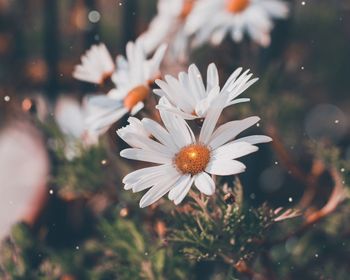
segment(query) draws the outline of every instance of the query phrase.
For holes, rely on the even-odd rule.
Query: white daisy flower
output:
[[[187,50],[189,38],[184,29],[184,23],[194,4],[195,0],[159,0],[157,7],[158,13],[151,22],[147,31],[143,33],[140,37],[144,42],[145,48],[148,53],[151,53],[165,41],[169,45],[167,55],[171,60],[185,61],[187,57]]]
[[[194,41],[194,45],[200,45],[209,41],[216,46],[221,43],[227,34],[230,34],[232,39],[236,42],[242,41],[244,33],[248,34],[252,40],[265,47],[270,44],[270,33],[274,25],[272,19],[282,19],[287,17],[289,9],[287,3],[279,0],[198,0],[186,23],[186,31],[190,34],[195,36]]]
[[[80,154],[76,154],[81,151],[77,147],[82,144],[83,146],[87,148],[98,143],[98,139],[99,135],[96,131],[92,130],[87,126],[85,121],[87,117],[92,116],[100,113],[96,112],[89,108],[89,111],[84,101],[82,105],[76,100],[72,98],[68,97],[60,97],[57,102],[55,108],[55,119],[60,129],[65,136],[66,144],[66,148],[65,152],[66,158],[70,160],[78,156]]]
[[[48,180],[49,168],[49,161],[46,149],[41,136],[37,130],[29,124],[25,122],[13,122],[0,132],[0,240],[10,233],[11,227],[18,222],[25,220],[29,225],[34,223],[46,199],[47,194],[46,185]]]
[[[104,44],[100,44],[98,45],[93,45],[86,53],[86,54],[81,57],[81,64],[76,66],[73,73],[73,77],[79,80],[96,84],[101,84],[113,74],[115,67],[113,60],[109,52]]]
[[[244,172],[246,168],[244,164],[235,159],[259,150],[254,144],[272,141],[270,137],[258,135],[235,139],[236,136],[259,121],[259,117],[252,117],[238,121],[232,121],[220,126],[214,131],[216,125],[226,99],[221,96],[212,106],[204,122],[197,140],[187,123],[180,116],[160,110],[160,112],[165,128],[151,119],[144,118],[141,123],[145,132],[138,130],[132,125],[117,131],[118,135],[133,148],[122,150],[120,154],[124,158],[154,163],[158,165],[137,170],[127,175],[123,180],[126,190],[132,189],[134,193],[151,188],[140,200],[140,207],[146,207],[158,200],[168,192],[168,198],[177,205],[184,199],[193,184],[204,194],[211,195],[215,192],[215,182],[209,174],[226,176]]]
[[[134,115],[140,111],[144,106],[144,102],[148,97],[151,91],[149,86],[160,74],[159,68],[166,49],[166,45],[161,45],[156,51],[151,59],[147,59],[147,55],[144,49],[142,40],[137,40],[135,43],[129,42],[126,47],[126,59],[122,56],[118,56],[116,70],[112,76],[112,81],[116,84],[116,88],[111,90],[107,95],[93,96],[88,99],[89,106],[100,112],[87,119],[88,124],[91,129],[97,131],[105,131],[114,123],[128,113]]]
[[[220,91],[218,71],[215,65],[213,63],[208,66],[207,73],[207,84],[205,86],[201,75],[197,67],[193,64],[188,68],[188,74],[184,72],[180,73],[177,79],[169,75],[165,75],[165,81],[159,80],[155,80],[160,89],[155,89],[154,92],[158,95],[162,97],[160,103],[157,108],[167,110],[182,116],[184,118],[190,120],[190,119],[205,118],[210,108],[219,95],[227,95],[227,100],[223,108],[235,104],[249,101],[249,98],[243,98],[235,99],[258,80],[258,78],[251,79],[252,75],[248,70],[242,73],[242,68],[239,68],[235,71],[231,75],[224,86]],[[168,100],[164,101],[164,96]]]

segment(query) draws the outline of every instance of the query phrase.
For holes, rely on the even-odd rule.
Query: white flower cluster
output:
[[[134,42],[129,42],[126,47],[126,56],[117,56],[115,63],[104,44],[94,46],[81,58],[81,64],[76,67],[73,76],[79,80],[100,85],[110,78],[115,87],[105,95],[89,96],[86,101],[85,128],[95,138],[104,133],[117,121],[126,115],[134,116],[143,108],[146,100],[150,98],[153,84],[160,87],[152,91],[159,97],[157,107],[163,126],[148,118],[140,120],[134,117],[129,117],[129,125],[117,131],[118,135],[132,147],[122,151],[121,156],[125,158],[153,163],[157,165],[132,172],[124,178],[125,189],[131,189],[135,192],[149,189],[140,202],[140,207],[145,207],[153,203],[167,193],[170,200],[177,204],[183,200],[193,184],[204,194],[211,195],[215,190],[215,183],[211,175],[233,175],[245,171],[245,165],[236,159],[258,150],[256,144],[272,141],[268,136],[260,135],[237,138],[240,133],[258,122],[259,117],[252,117],[237,121],[226,122],[217,128],[217,124],[223,110],[232,105],[249,101],[249,98],[240,98],[241,94],[257,81],[249,71],[235,70],[224,85],[220,87],[217,67],[212,63],[207,67],[206,84],[196,64],[190,65],[187,72],[180,72],[177,77],[162,74],[160,70],[161,63],[170,58],[173,63],[182,63],[187,60],[190,48],[209,42],[218,45],[229,33],[235,42],[240,42],[246,32],[256,42],[263,46],[268,46],[274,18],[285,18],[289,12],[287,4],[279,0],[158,0],[158,13],[151,23],[149,29]],[[196,136],[190,125],[199,121],[202,125],[200,132]]]
[[[235,42],[241,42],[245,33],[254,41],[260,45],[266,47],[270,44],[270,33],[273,27],[273,23],[272,19],[285,19],[288,15],[288,6],[285,2],[278,0],[159,0],[158,5],[158,13],[151,23],[147,31],[140,36],[145,40],[147,52],[153,52],[161,43],[166,42],[169,44],[169,58],[184,61],[187,57],[187,49],[199,46],[209,42],[216,46],[221,43],[228,33]]]
[[[259,150],[256,144],[270,142],[272,138],[262,135],[256,135],[237,138],[240,133],[257,123],[260,119],[254,116],[241,120],[228,122],[216,127],[220,116],[224,108],[239,102],[247,101],[247,99],[234,99],[256,81],[247,71],[240,75],[243,69],[238,69],[233,73],[224,86],[220,89],[216,65],[212,64],[208,67],[207,85],[205,86],[199,71],[195,65],[191,65],[187,73],[180,73],[178,79],[171,76],[166,76],[165,81],[157,80],[157,84],[162,88],[154,91],[161,96],[158,107],[163,126],[148,118],[140,120],[132,117],[129,118],[129,125],[117,131],[118,135],[132,147],[124,150],[120,154],[124,158],[152,163],[157,165],[137,170],[127,175],[123,180],[126,190],[137,192],[149,189],[140,202],[140,207],[145,207],[155,202],[167,193],[169,199],[178,204],[184,199],[193,184],[201,192],[206,195],[212,195],[215,191],[215,183],[211,175],[234,175],[245,171],[246,166],[236,159]],[[199,135],[195,135],[188,120],[198,119],[204,120]]]

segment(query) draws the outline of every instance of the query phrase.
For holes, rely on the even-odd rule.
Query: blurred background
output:
[[[115,214],[125,217],[137,207],[129,196],[121,200],[119,195],[120,179],[128,169],[116,159],[122,143],[116,144],[115,128],[125,125],[126,118],[110,130],[110,138],[102,142],[109,147],[108,153],[98,150],[91,153],[81,165],[80,177],[65,170],[60,169],[60,159],[52,155],[52,131],[32,118],[51,115],[57,99],[63,94],[80,100],[85,94],[100,91],[97,87],[74,80],[72,74],[75,65],[79,63],[81,55],[93,44],[104,42],[113,55],[124,54],[126,42],[135,39],[146,30],[151,19],[156,13],[156,0],[30,0],[0,0],[0,145],[0,162],[0,189],[15,175],[27,181],[36,169],[42,171],[32,183],[34,196],[28,198],[32,207],[18,210],[18,216],[34,226],[34,235],[46,240],[50,246],[75,250],[95,231],[91,218],[102,214],[109,217]],[[209,62],[216,62],[223,82],[238,65],[249,69],[261,80],[248,93],[253,103],[225,113],[227,117],[257,114],[262,118],[262,123],[255,130],[266,133],[275,139],[271,147],[262,148],[260,156],[248,156],[245,162],[253,168],[241,176],[245,191],[245,195],[252,205],[259,205],[266,200],[273,206],[290,206],[300,203],[317,207],[324,205],[331,190],[332,182],[328,169],[319,164],[318,157],[335,158],[339,160],[333,165],[342,173],[348,172],[347,166],[350,155],[350,2],[346,0],[289,1],[291,9],[289,20],[276,22],[270,48],[261,48],[248,41],[237,46],[228,39],[218,47],[204,46],[191,52],[190,62],[196,63],[203,74]],[[2,196],[5,203],[0,205],[0,212],[11,211],[13,203],[19,204],[19,192]],[[76,271],[70,273],[57,273],[57,277],[42,279],[116,279],[112,278],[90,278],[82,272]],[[159,213],[154,216],[147,212],[146,217],[155,230],[159,232]],[[76,180],[85,187],[82,194],[73,187],[60,193],[62,184],[77,184]],[[107,185],[109,200],[105,200],[96,186],[102,184]],[[25,161],[30,164],[35,157],[36,163],[29,171],[18,163]],[[0,279],[39,279],[24,273],[24,278],[11,278],[10,274]],[[16,132],[31,130],[30,139]],[[200,266],[198,275],[205,275],[205,269]],[[35,270],[36,263],[27,266],[29,271]],[[40,263],[43,258],[36,253],[36,262]],[[318,275],[315,279],[343,279],[347,278],[323,278]],[[49,178],[48,182],[41,182],[39,178]],[[86,172],[100,175],[87,177]],[[44,187],[46,195],[39,195]],[[86,265],[75,260],[71,263]],[[303,273],[300,269],[294,277]],[[310,278],[287,278],[292,279],[314,279]],[[48,200],[45,207],[40,206]],[[67,262],[71,259],[62,257]],[[109,215],[104,212],[107,207]]]

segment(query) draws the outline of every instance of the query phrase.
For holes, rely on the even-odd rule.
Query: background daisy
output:
[[[148,53],[151,53],[163,43],[168,43],[167,59],[174,60],[184,61],[188,58],[187,50],[189,38],[184,29],[184,23],[194,4],[195,0],[159,0],[157,6],[157,14],[151,22],[148,28],[140,37],[144,42],[145,48]]]
[[[194,35],[194,39],[193,43],[197,46],[207,42],[217,45],[221,43],[227,34],[236,42],[242,41],[244,33],[247,33],[252,40],[265,47],[270,44],[270,33],[274,25],[272,20],[286,18],[288,14],[288,4],[279,0],[198,0],[186,23],[186,30],[190,35]]]
[[[73,73],[73,77],[79,80],[96,84],[102,84],[106,79],[110,78],[115,69],[115,65],[111,56],[109,52],[104,44],[100,44],[98,45],[93,45],[86,53],[86,54],[81,57],[81,64],[76,66]]]
[[[79,148],[81,144],[86,147],[97,144],[99,135],[95,130],[88,127],[85,120],[89,117],[95,117],[95,115],[99,115],[99,111],[93,111],[93,108],[88,108],[85,102],[81,105],[78,101],[69,97],[63,96],[58,99],[55,108],[55,119],[60,129],[65,136],[66,144],[65,148],[65,152],[67,159],[72,159],[76,157],[78,152],[81,152]]]
[[[107,95],[90,96],[88,99],[89,106],[99,111],[99,113],[87,119],[88,126],[94,130],[99,131],[105,131],[115,122],[128,113],[134,115],[144,107],[144,102],[151,92],[150,85],[160,74],[159,68],[166,49],[166,45],[161,45],[156,51],[152,58],[148,59],[142,40],[137,40],[135,43],[129,42],[126,47],[126,57],[119,55],[117,61],[116,71],[112,74],[112,79],[117,88],[111,90]]]

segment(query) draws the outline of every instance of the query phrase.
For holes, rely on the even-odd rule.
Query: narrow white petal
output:
[[[234,138],[240,133],[246,129],[257,123],[260,119],[259,117],[250,117],[243,120],[236,121],[232,121],[218,127],[211,137],[209,142],[209,146],[213,149],[215,149],[220,146],[226,143]]]
[[[196,100],[198,101],[205,97],[205,90],[204,85],[201,74],[200,74],[199,70],[195,64],[191,64],[188,70],[188,74],[190,83],[191,92],[196,96]]]
[[[102,134],[108,130],[110,126],[116,122],[124,116],[129,111],[125,108],[120,108],[112,112],[107,112],[103,115],[98,115],[97,117],[93,116],[90,116],[92,117],[86,119],[86,125],[88,130],[93,131],[99,134]]]
[[[155,185],[166,177],[170,174],[174,172],[174,167],[171,165],[162,165],[158,170],[145,176],[132,185],[132,188],[133,192],[139,192],[149,188]]]
[[[267,143],[272,141],[274,140],[270,137],[263,135],[251,135],[253,136],[249,136],[238,139],[232,142],[245,142],[249,143],[253,145],[261,143]]]
[[[192,176],[189,181],[186,186],[184,186],[182,190],[174,200],[175,205],[177,205],[181,203],[188,193],[190,189],[193,184],[194,180],[194,177]]]
[[[209,64],[207,72],[207,92],[209,92],[214,88],[218,86],[219,86],[219,77],[218,70],[215,65],[216,64],[213,63]]]
[[[161,143],[166,146],[173,151],[177,151],[178,149],[170,135],[161,125],[151,119],[145,118],[142,121],[144,127],[149,134],[153,136]]]
[[[182,175],[177,172],[173,172],[175,173],[169,174],[158,183],[154,186],[144,195],[140,201],[140,207],[143,208],[148,206],[152,204],[158,200],[163,196],[172,188],[174,184]]]
[[[216,124],[225,105],[227,100],[226,96],[222,95],[218,95],[220,96],[212,103],[210,108],[209,109],[200,133],[199,140],[201,143],[208,144],[208,143],[215,128]],[[219,90],[218,87],[217,90]]]
[[[180,148],[189,145],[193,143],[195,139],[192,131],[184,120],[177,115],[161,110],[160,112],[161,118],[165,126],[169,132],[171,136],[172,139],[174,139],[176,145]]]
[[[159,166],[155,166],[139,169],[128,174],[123,178],[122,182],[125,184],[131,185],[132,184],[143,178],[143,177],[153,173],[156,173],[162,170],[165,166],[166,165],[163,165]]]
[[[133,148],[129,148],[120,152],[120,156],[129,159],[141,161],[144,161],[152,163],[165,164],[170,163],[172,162],[172,158],[160,153],[157,153],[153,151],[144,150],[140,149]]]
[[[207,173],[203,172],[195,176],[194,184],[202,193],[208,195],[212,195],[215,191],[215,184],[212,178]]]
[[[224,176],[238,174],[244,172],[246,168],[245,165],[238,161],[234,160],[224,160],[212,159],[208,164],[205,170],[207,172],[211,174]]]
[[[222,159],[235,159],[249,154],[257,151],[259,147],[257,147],[245,142],[241,142],[233,143],[232,142],[218,148],[212,152],[212,157],[219,160]]]
[[[181,176],[177,182],[175,183],[173,187],[170,191],[168,195],[169,200],[175,200],[184,190],[187,186],[190,181],[192,176],[190,174],[186,174],[186,175]]]
[[[132,109],[130,113],[131,115],[135,115],[144,108],[144,103],[140,101],[140,102],[137,103]]]
[[[230,102],[225,105],[225,108],[229,106],[241,103],[249,102],[250,100],[250,98],[240,98],[238,99],[234,99],[234,100]]]
[[[193,120],[198,118],[197,116],[187,113],[184,112],[174,107],[172,107],[161,105],[156,105],[156,109],[161,110],[165,110],[172,113],[176,114],[187,120]]]

